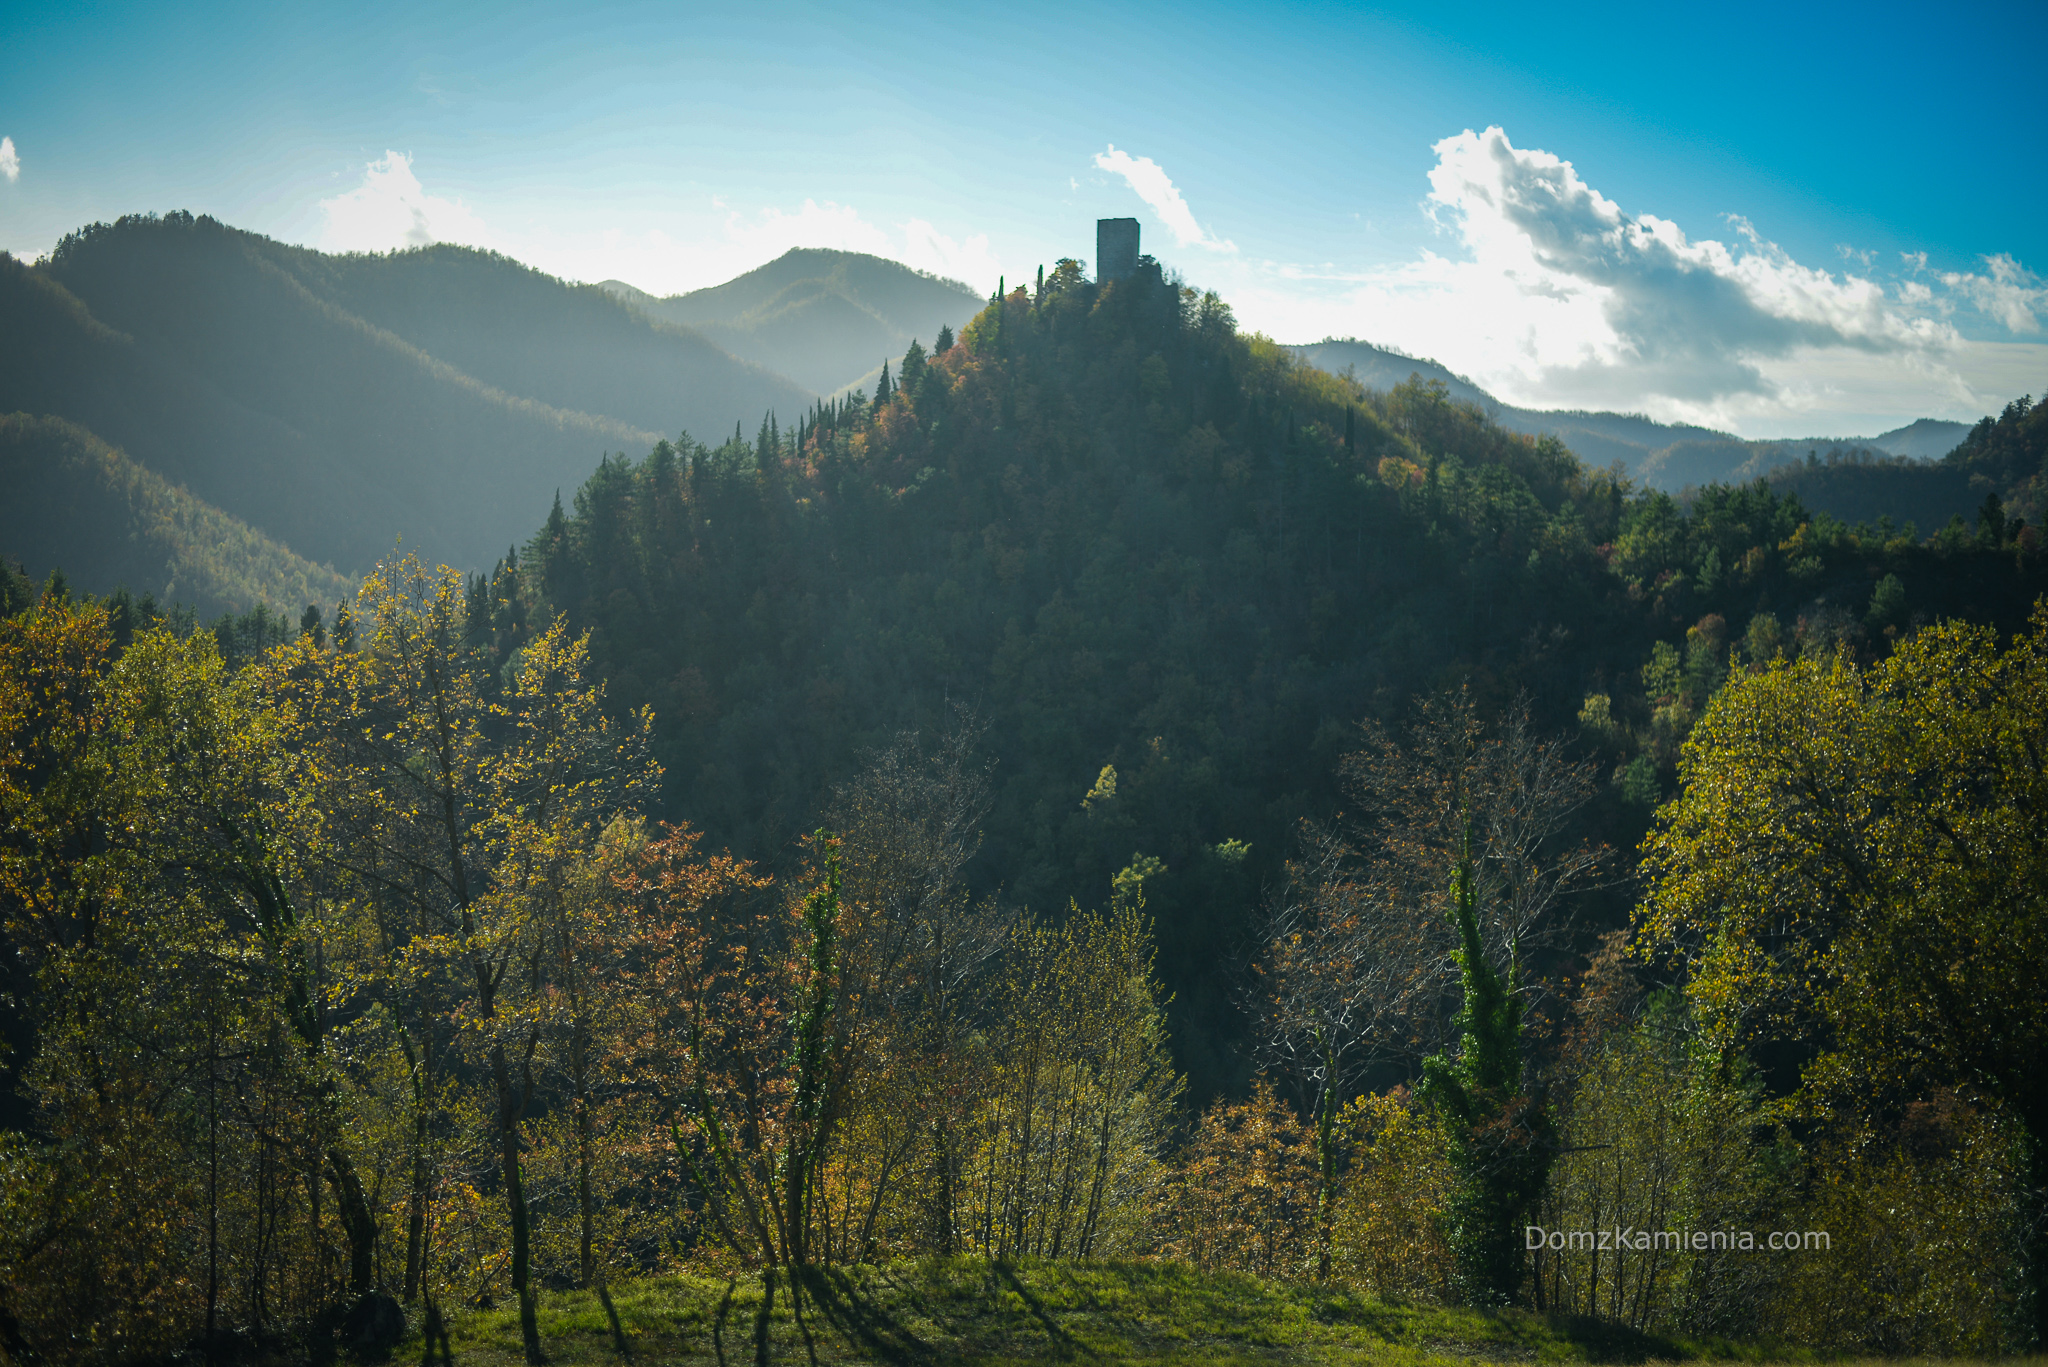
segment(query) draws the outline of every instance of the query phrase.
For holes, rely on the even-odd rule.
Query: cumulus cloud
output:
[[[1694,236],[1654,214],[1629,212],[1585,182],[1571,163],[1546,151],[1516,148],[1498,127],[1442,139],[1422,206],[1448,244],[1384,266],[1351,270],[1232,258],[1214,269],[1245,323],[1285,338],[1360,336],[1440,361],[1508,402],[1537,408],[1614,408],[1765,436],[1876,430],[1919,416],[1973,417],[2040,383],[2013,379],[2048,354],[2048,346],[1984,340],[1986,333],[2037,333],[2048,307],[2045,283],[2010,256],[1985,257],[1981,271],[1938,273],[1920,252],[1905,254],[1895,271],[1868,254],[1843,249],[1835,272],[1803,265],[1742,217],[1729,215],[1713,236]]]
[[[320,246],[328,251],[383,251],[447,241],[486,246],[489,236],[482,221],[463,202],[429,195],[416,177],[411,156],[387,150],[385,156],[366,165],[362,184],[351,190],[319,203],[325,219]]]
[[[1134,158],[1110,144],[1106,152],[1097,154],[1093,159],[1096,168],[1121,176],[1142,201],[1150,207],[1180,246],[1201,248],[1222,253],[1236,253],[1234,242],[1214,237],[1198,223],[1181,193],[1161,167],[1148,157]]]
[[[2039,277],[2028,271],[2008,253],[1984,257],[1988,273],[1945,273],[1940,277],[1943,283],[1964,296],[1984,313],[1996,319],[2013,333],[2033,333],[2041,331],[2035,310],[2048,310],[2048,291]]]
[[[11,136],[0,136],[0,174],[10,183],[18,181],[20,174],[20,159]]]
[[[1872,353],[1918,352],[1945,347],[1957,340],[1951,327],[1894,306],[1880,285],[1864,277],[1803,267],[1739,218],[1730,218],[1734,241],[1692,240],[1674,223],[1648,214],[1630,215],[1582,180],[1571,163],[1542,150],[1514,148],[1498,127],[1465,132],[1437,143],[1428,206],[1468,249],[1475,272],[1510,283],[1526,297],[1551,302],[1554,328],[1531,328],[1520,360],[1550,387],[1591,392],[1608,389],[1609,372],[1627,371],[1633,383],[1673,399],[1699,403],[1773,388],[1762,363],[1797,351],[1841,347]]]

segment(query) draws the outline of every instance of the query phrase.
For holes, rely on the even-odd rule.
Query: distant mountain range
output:
[[[570,285],[497,255],[447,245],[385,255],[326,256],[184,214],[126,218],[75,233],[37,266],[0,255],[0,411],[62,418],[88,431],[169,482],[312,561],[360,574],[403,537],[405,545],[458,565],[484,567],[527,533],[556,490],[576,488],[608,450],[644,451],[659,437],[685,430],[713,438],[772,409],[793,417],[814,399],[809,388],[731,355],[698,333],[650,318],[596,287]]]
[[[1947,454],[1970,432],[1970,424],[1928,418],[1874,437],[1825,437],[1755,441],[1695,425],[1659,423],[1643,415],[1606,412],[1533,410],[1508,405],[1433,360],[1420,359],[1351,339],[1330,339],[1291,350],[1330,374],[1352,373],[1363,385],[1384,390],[1415,376],[1442,382],[1451,396],[1479,404],[1503,426],[1532,435],[1554,435],[1588,463],[1605,467],[1619,460],[1638,483],[1674,492],[1707,483],[1752,480],[1813,453],[1817,458],[1863,451],[1930,461]]]
[[[661,298],[619,281],[573,285],[493,253],[445,245],[384,254],[324,255],[180,212],[88,226],[32,266],[0,252],[0,548],[40,575],[61,564],[88,590],[122,583],[212,611],[295,606],[331,594],[401,543],[432,559],[480,570],[527,536],[557,490],[574,490],[610,450],[637,454],[680,432],[714,443],[774,411],[787,429],[820,397],[873,386],[879,366],[971,319],[985,302],[968,286],[861,253],[800,248],[720,286]],[[1622,464],[1639,483],[1667,489],[1767,475],[1822,507],[1890,509],[1904,497],[1923,527],[1982,497],[1964,469],[1866,477],[1870,462],[1929,461],[1962,440],[1964,424],[1924,420],[1878,437],[1765,443],[1620,413],[1539,412],[1506,405],[1441,365],[1350,339],[1293,348],[1310,363],[1384,390],[1419,374],[1525,434],[1553,434],[1592,465]]]
[[[599,286],[653,318],[698,331],[738,357],[772,368],[822,395],[853,386],[902,356],[913,339],[929,347],[941,327],[959,328],[987,302],[970,287],[870,255],[825,249],[793,249],[774,261],[720,286],[659,298],[622,281],[608,279]]]

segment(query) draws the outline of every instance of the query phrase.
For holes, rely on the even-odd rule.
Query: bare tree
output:
[[[968,998],[978,976],[1007,940],[1011,919],[992,897],[976,897],[965,881],[965,869],[980,846],[980,824],[990,805],[989,763],[976,756],[985,726],[963,708],[946,731],[930,743],[914,732],[902,733],[853,780],[837,789],[826,820],[841,838],[842,899],[850,919],[842,952],[846,1028],[866,1036],[850,1054],[870,1073],[866,1084],[891,1089],[896,1130],[866,1185],[866,1212],[840,1226],[850,1254],[860,1256],[891,1183],[904,1163],[928,1169],[910,1175],[921,1185],[931,1227],[926,1234],[941,1252],[954,1249],[954,1185],[959,1171],[962,1110],[971,1092],[967,1040],[976,1022]]]
[[[1489,729],[1464,690],[1423,700],[1398,734],[1366,722],[1363,747],[1340,762],[1340,774],[1357,807],[1330,826],[1303,823],[1300,853],[1269,900],[1250,1000],[1262,1064],[1290,1078],[1310,1105],[1319,1160],[1317,1271],[1326,1276],[1335,1181],[1334,1121],[1345,1091],[1377,1066],[1415,1062],[1444,1042],[1459,973],[1452,953],[1460,946],[1451,910],[1451,876],[1467,824],[1472,834],[1474,891],[1484,952],[1494,964],[1510,964],[1559,939],[1567,929],[1558,907],[1567,896],[1596,884],[1610,854],[1606,847],[1572,839],[1573,818],[1597,791],[1594,767],[1570,757],[1563,739],[1538,735],[1522,697]]]
[[[1490,727],[1481,719],[1467,689],[1422,699],[1398,735],[1369,722],[1363,726],[1365,745],[1340,761],[1340,777],[1356,805],[1343,824],[1347,843],[1372,882],[1415,909],[1431,943],[1440,999],[1458,978],[1451,954],[1458,944],[1450,909],[1450,878],[1468,822],[1472,837],[1474,896],[1483,947],[1490,961],[1503,966],[1562,943],[1571,929],[1562,909],[1569,896],[1599,885],[1613,852],[1575,835],[1576,817],[1598,790],[1596,765],[1572,757],[1565,736],[1542,736],[1533,725],[1526,696],[1518,697]],[[1419,1042],[1429,1048],[1441,1043],[1441,1021],[1425,1029]],[[1524,992],[1540,991],[1540,984],[1524,982]]]
[[[1269,903],[1251,997],[1262,1064],[1291,1078],[1310,1103],[1317,1161],[1317,1275],[1328,1276],[1336,1173],[1334,1122],[1345,1087],[1376,1064],[1412,1053],[1418,1025],[1436,995],[1435,943],[1411,905],[1360,859],[1339,830],[1304,822],[1301,857],[1289,862],[1281,888]]]

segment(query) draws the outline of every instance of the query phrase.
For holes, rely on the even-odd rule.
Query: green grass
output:
[[[767,1321],[761,1319],[764,1279],[660,1278],[623,1283],[611,1291],[612,1307],[635,1362],[975,1364],[1049,1363],[1276,1364],[1367,1363],[1377,1364],[1801,1360],[1801,1356],[1729,1343],[1672,1340],[1590,1322],[1553,1321],[1515,1310],[1497,1313],[1382,1304],[1338,1290],[1199,1271],[1172,1263],[989,1262],[962,1258],[813,1272],[794,1302],[787,1274],[777,1275]],[[550,1292],[541,1297],[539,1317],[548,1360],[562,1366],[618,1362],[610,1316],[591,1292]],[[455,1362],[478,1367],[521,1362],[517,1311],[503,1307],[465,1313],[450,1325]],[[418,1362],[422,1347],[416,1334],[395,1361]]]

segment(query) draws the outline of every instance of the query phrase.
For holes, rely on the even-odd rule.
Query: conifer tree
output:
[[[1456,1020],[1456,1054],[1440,1053],[1425,1060],[1421,1094],[1436,1105],[1449,1123],[1452,1160],[1460,1185],[1451,1203],[1448,1229],[1462,1294],[1470,1304],[1499,1305],[1513,1301],[1521,1279],[1522,1251],[1515,1240],[1523,1217],[1541,1195],[1556,1151],[1549,1115],[1523,1090],[1519,956],[1511,940],[1505,977],[1489,962],[1481,936],[1474,889],[1471,823],[1466,817],[1452,888],[1452,912],[1461,945],[1453,954],[1460,971],[1464,1003]]]

